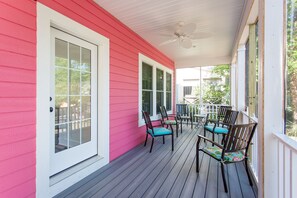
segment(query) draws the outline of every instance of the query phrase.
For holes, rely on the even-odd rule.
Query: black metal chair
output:
[[[228,128],[230,125],[234,125],[235,124],[239,111],[227,110],[226,111],[223,121],[219,121],[219,119],[215,122],[211,124],[209,122],[209,118],[208,120],[209,114],[207,114],[206,119],[206,121],[204,127],[204,136],[206,136],[206,131],[211,132],[212,134],[212,141],[214,141],[214,135],[217,134],[217,135],[222,134],[223,136],[222,142],[223,141],[226,134],[228,134]]]
[[[186,120],[187,122],[187,126],[189,121],[191,122],[191,127],[193,130],[193,120],[192,116],[190,112],[187,104],[176,104],[176,109],[177,119],[180,120],[181,126],[181,134],[182,132],[182,128],[183,120]]]
[[[160,106],[160,110],[162,121],[163,126],[166,125],[168,129],[168,127],[169,125],[171,129],[173,132],[173,128],[172,125],[175,125],[176,127],[176,137],[178,137],[178,130],[180,122],[181,121],[177,120],[177,116],[175,114],[171,114],[169,115],[168,116],[167,111],[165,106]]]
[[[199,152],[201,151],[220,162],[221,166],[221,171],[223,179],[224,187],[225,192],[228,192],[224,170],[224,165],[226,164],[240,162],[245,162],[245,166],[249,181],[249,182],[252,187],[252,181],[248,169],[248,150],[257,125],[257,123],[249,123],[251,124],[231,125],[229,127],[229,132],[221,145],[203,136],[198,135],[198,140],[196,146],[196,170],[199,174]],[[213,146],[207,146],[207,143],[204,148],[199,148],[200,146],[201,138],[208,142],[212,143]]]
[[[161,123],[159,124],[161,125],[152,125],[152,120],[151,122],[150,116],[148,112],[142,111],[142,114],[146,124],[146,138],[144,146],[146,146],[147,140],[149,134],[152,138],[152,142],[151,144],[150,153],[151,153],[153,146],[154,142],[154,138],[162,136],[163,138],[163,144],[165,144],[165,136],[167,135],[171,135],[172,137],[172,152],[174,149],[174,138],[173,131],[172,131],[168,129],[163,127],[161,120],[156,120]]]
[[[217,123],[218,123],[222,122],[226,114],[227,110],[232,110],[232,106],[221,105],[219,108],[217,113],[209,113],[208,122]]]

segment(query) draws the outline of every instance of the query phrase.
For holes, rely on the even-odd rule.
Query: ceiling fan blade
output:
[[[180,31],[181,29],[181,33],[182,32],[187,35],[189,35],[193,33],[196,29],[196,24],[194,23],[190,23],[188,24],[187,24],[181,27]]]
[[[162,33],[158,34],[158,35],[166,37],[174,37],[174,35],[169,33]]]
[[[192,47],[192,43],[191,39],[187,38],[184,39],[180,41],[182,42],[180,43],[182,47],[186,48],[187,49],[191,48]]]
[[[172,39],[165,41],[159,44],[159,46],[161,46],[169,44],[177,41],[177,39]]]
[[[201,39],[208,38],[212,36],[212,34],[207,32],[196,32],[198,33],[194,33],[190,35],[190,38],[193,39]]]

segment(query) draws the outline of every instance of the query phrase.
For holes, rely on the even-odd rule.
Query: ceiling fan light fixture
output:
[[[195,32],[197,28],[197,25],[194,23],[190,23],[186,24],[185,22],[181,21],[179,21],[175,26],[174,30],[175,31],[170,34],[172,35],[168,34],[165,36],[169,35],[170,39],[159,44],[161,46],[173,43],[177,41],[178,42],[178,46],[188,49],[197,46],[193,46],[193,41],[194,39],[207,38],[211,36],[211,34],[210,33],[200,32],[199,33]]]
[[[180,43],[182,47],[183,47],[187,49],[191,48],[192,47],[192,43],[191,39],[187,38],[183,38],[185,39],[182,39]]]

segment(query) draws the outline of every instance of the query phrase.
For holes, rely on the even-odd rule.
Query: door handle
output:
[[[50,112],[53,112],[53,107],[50,107]]]

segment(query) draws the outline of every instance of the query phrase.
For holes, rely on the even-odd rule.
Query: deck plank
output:
[[[195,189],[196,183],[200,180],[202,180],[198,178],[203,176],[204,173],[205,175],[208,171],[209,158],[208,157],[204,157],[204,153],[201,154],[199,166],[200,166],[200,172],[201,173],[197,174],[196,169],[196,158],[195,158],[188,176],[186,181],[184,185],[181,193],[180,196],[181,197],[183,198],[192,197]],[[201,175],[202,173],[202,176]]]
[[[236,171],[235,164],[229,164],[224,168],[227,168],[228,173],[227,178],[229,182],[229,183],[228,187],[229,191],[231,197],[243,197],[242,190],[241,192],[241,187],[239,183],[238,176]]]
[[[131,195],[131,197],[138,197],[147,196],[150,194],[154,194],[156,191],[158,186],[155,184],[161,184],[161,180],[165,177],[174,165],[179,158],[183,153],[186,148],[188,148],[188,142],[185,141],[181,147],[173,153],[173,155],[163,159],[158,165],[151,173],[146,179],[143,183],[145,184],[143,185],[139,185]],[[189,142],[192,138],[191,133],[188,140]],[[183,135],[186,134],[184,130]]]
[[[189,175],[191,172],[193,165],[194,163],[195,165],[195,145],[193,150],[193,147],[192,150],[186,161],[183,166],[184,167],[181,167],[179,174],[175,181],[173,185],[171,185],[171,188],[167,196],[168,197],[172,197],[176,196],[179,197],[181,193]],[[170,186],[170,182],[168,185]]]
[[[195,149],[196,141],[194,137],[188,145],[189,151],[191,152],[187,152],[187,150],[184,151],[182,155],[178,160],[177,162],[171,170],[165,180],[161,185],[158,191],[155,196],[158,197],[166,197],[175,184],[178,186],[183,186],[185,180],[184,180],[182,176],[184,175],[184,179],[186,176],[190,168],[190,163],[194,161],[193,160],[195,157],[195,152],[193,152]],[[184,174],[180,174],[182,170],[184,170]],[[180,192],[176,193],[180,195]],[[175,197],[176,195],[177,194],[172,195]]]
[[[147,186],[148,181],[148,177],[151,175],[152,171],[156,170],[161,161],[168,157],[169,154],[168,154],[164,157],[161,156],[161,157],[157,159],[151,159],[151,163],[145,167],[140,167],[140,168],[142,171],[142,173],[136,178],[132,181],[126,180],[122,183],[127,182],[125,183],[130,184],[119,194],[122,196],[130,196],[138,187],[142,185]],[[189,133],[188,135],[181,137],[177,138],[177,145],[175,145],[175,151],[180,149],[181,146],[185,143],[186,143],[189,137]]]
[[[249,183],[247,174],[245,170],[244,163],[237,163],[236,165],[236,169],[239,179],[240,182],[239,182],[243,193],[243,197],[248,198],[255,198],[255,193],[253,189],[254,188],[246,188],[244,187],[249,185]]]
[[[208,170],[208,175],[206,187],[205,194],[205,198],[210,197],[217,197],[218,191],[218,162],[215,160],[211,158],[210,159],[210,164]],[[199,196],[199,194],[196,195]],[[200,196],[202,195],[201,193]],[[208,155],[207,157],[209,157]],[[195,194],[194,195],[195,197]]]
[[[196,161],[195,161],[197,134],[203,131],[184,126],[183,131],[175,141],[175,150],[171,152],[171,137],[166,137],[166,143],[162,145],[162,138],[157,138],[152,153],[148,153],[151,141],[150,138],[146,147],[140,145],[110,163],[102,168],[56,196],[57,198],[64,197],[117,197],[124,198],[129,197],[133,198],[146,197],[166,197],[171,198],[206,197],[218,197],[222,198],[233,197],[257,197],[252,187],[249,185],[244,166],[240,164],[229,164],[225,166],[226,174],[226,178],[228,183],[229,193],[224,192],[220,166],[218,162],[202,152],[200,152],[200,173],[196,174]]]
[[[155,168],[159,163],[159,162],[167,156],[172,156],[171,145],[167,145],[169,146],[163,147],[154,152],[154,150],[148,156],[142,164],[138,164],[135,166],[131,166],[126,172],[126,174],[123,174],[110,183],[107,187],[100,190],[100,194],[103,194],[105,198],[106,197],[114,197],[118,195],[124,196],[128,196],[130,195],[128,191],[129,188],[133,190],[135,189],[135,185],[139,185],[139,183],[143,181]],[[175,146],[175,150],[180,148],[181,144],[179,144],[179,141],[186,141],[186,135],[185,138],[180,138],[176,140]],[[172,137],[168,137],[166,140],[166,144],[168,141],[170,144],[170,138]],[[98,197],[99,193],[99,192],[93,195],[94,197]],[[145,169],[142,165],[146,166]],[[161,151],[159,150],[162,149]]]
[[[116,160],[103,167],[97,171],[81,180],[77,183],[73,185],[56,196],[54,197],[67,197],[67,196],[71,197],[71,194],[75,195],[76,194],[91,187],[92,185],[92,181],[95,183],[96,182],[92,180],[95,180],[98,177],[103,176],[104,172],[109,170],[116,169],[122,164],[123,164],[127,163],[130,159],[131,157],[135,157],[136,154],[140,152],[143,152],[144,148],[143,149],[143,144],[141,144],[129,152],[128,152],[121,156]]]

